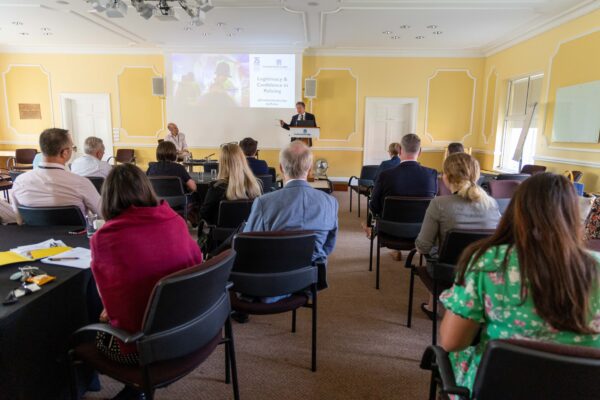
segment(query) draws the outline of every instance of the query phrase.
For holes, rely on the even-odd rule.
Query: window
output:
[[[536,115],[532,120],[530,127],[523,149],[522,161],[520,166],[519,161],[514,161],[513,158],[526,118],[527,112],[531,112],[534,103],[539,102],[543,78],[543,75],[534,75],[527,77],[514,80],[509,82],[508,94],[506,112],[504,123],[503,132],[496,144],[496,148],[500,147],[499,169],[514,172],[519,172],[522,165],[528,164],[532,164],[535,153],[536,139],[538,131]]]

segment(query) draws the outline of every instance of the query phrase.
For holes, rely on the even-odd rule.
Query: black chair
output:
[[[226,384],[233,380],[234,399],[239,399],[233,332],[230,319],[231,308],[228,290],[231,286],[227,281],[235,258],[235,252],[229,250],[202,264],[192,268],[182,270],[163,278],[156,285],[148,302],[141,332],[127,332],[104,323],[97,323],[86,326],[76,331],[73,338],[76,344],[69,352],[73,366],[82,363],[125,384],[144,392],[148,400],[153,398],[155,389],[164,387],[180,379],[191,372],[208,358],[219,344],[225,344]],[[139,355],[139,366],[124,365],[112,361],[97,350],[94,339],[82,341],[91,332],[105,332],[128,344],[136,344]],[[73,371],[73,393],[76,397],[76,371]]]
[[[224,200],[219,203],[219,210],[216,225],[211,227],[210,233],[215,247],[219,245],[229,238],[243,222],[247,221],[251,211],[253,200],[244,200]]]
[[[350,212],[352,212],[352,191],[356,192],[358,197],[358,217],[360,218],[361,207],[360,200],[360,196],[362,195],[367,197],[367,204],[368,206],[372,188],[374,185],[374,181],[376,172],[379,166],[377,165],[364,165],[361,169],[360,177],[353,176],[349,178],[348,185],[350,189]],[[353,179],[357,181],[355,185],[352,184]]]
[[[372,271],[373,253],[373,246],[375,238],[377,239],[376,262],[376,289],[380,289],[380,249],[383,247],[393,249],[398,251],[407,250],[411,250],[415,248],[414,242],[418,235],[428,206],[432,198],[405,197],[389,196],[384,199],[384,207],[382,216],[378,218],[375,226],[372,231],[370,241],[370,250],[369,271]]]
[[[268,193],[275,190],[274,184],[275,184],[274,180],[270,174],[266,174],[268,175],[257,175],[256,178],[260,181],[262,188],[262,192],[264,193]]]
[[[436,389],[439,384],[442,399],[448,399],[451,394],[461,399],[496,400],[566,399],[589,400],[598,399],[600,391],[600,350],[595,348],[548,343],[530,340],[509,339],[489,341],[480,363],[472,390],[457,385],[448,355],[441,347],[435,346],[428,347],[422,357],[421,368],[432,371],[429,400],[436,399]]]
[[[505,180],[510,180],[523,181],[532,176],[528,174],[524,174],[520,173],[521,174],[500,174],[496,176],[496,180],[500,181]]]
[[[291,294],[291,296],[274,303],[268,304],[260,302],[248,302],[241,300],[232,292],[232,308],[236,311],[247,314],[266,315],[292,312],[292,332],[296,332],[296,310],[301,307],[307,307],[312,309],[312,347],[311,366],[312,372],[316,371],[317,365],[316,357],[317,325],[317,295],[318,267],[312,265],[312,258],[315,242],[315,235],[311,232],[293,232],[256,232],[239,234],[235,236],[233,243],[237,256],[230,279],[234,283],[233,291],[252,297],[270,297]],[[311,296],[307,295],[306,291],[310,291]]]
[[[86,221],[79,207],[75,206],[41,207],[30,207],[19,205],[18,207],[18,212],[22,219],[25,225],[34,226],[73,226],[85,228],[86,226]]]
[[[171,207],[175,211],[182,216],[187,222],[188,216],[188,212],[191,205],[190,196],[185,190],[179,177],[171,176],[150,176],[149,178],[155,192],[158,197],[165,200]]]
[[[446,235],[441,247],[437,258],[432,258],[426,257],[428,267],[418,267],[413,265],[412,261],[417,251],[416,249],[412,250],[406,260],[405,266],[410,269],[410,279],[409,294],[407,316],[407,327],[411,327],[414,290],[414,282],[415,274],[419,276],[433,297],[433,302],[432,307],[433,313],[432,336],[432,342],[435,346],[437,339],[437,323],[438,297],[441,291],[453,285],[456,266],[464,249],[476,241],[484,239],[492,235],[494,230],[450,230]]]
[[[103,184],[105,179],[103,177],[89,176],[91,177],[87,177],[92,183],[100,195],[102,188]]]
[[[38,152],[36,149],[16,149],[15,152],[15,157],[8,158],[6,166],[8,170],[29,170],[33,169],[33,161],[35,157]]]
[[[535,165],[527,164],[522,167],[520,173],[523,174],[535,175],[536,174],[545,172],[547,168],[546,166],[539,165]]]
[[[207,162],[203,164],[204,171],[205,173],[209,173],[213,170],[217,171],[218,173],[219,167],[219,163],[217,162]]]
[[[9,194],[8,194],[10,189],[12,189],[13,184],[9,171],[1,170],[0,168],[0,190],[3,194],[5,198],[6,201],[10,202]]]

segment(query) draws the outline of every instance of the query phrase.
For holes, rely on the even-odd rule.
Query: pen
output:
[[[80,258],[78,257],[65,257],[61,258],[50,258],[47,260],[54,261],[73,260],[77,260]]]

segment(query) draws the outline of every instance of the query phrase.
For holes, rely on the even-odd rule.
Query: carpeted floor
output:
[[[382,250],[382,288],[378,291],[374,288],[375,272],[368,272],[369,242],[362,231],[360,223],[364,218],[364,213],[359,221],[355,210],[351,215],[348,211],[348,193],[335,192],[340,205],[338,242],[329,262],[329,289],[320,293],[319,302],[318,357],[318,372],[310,372],[310,309],[299,310],[297,333],[291,334],[291,314],[258,317],[252,316],[250,323],[242,325],[233,322],[241,398],[245,400],[368,399],[423,399],[428,393],[428,373],[419,369],[419,360],[430,339],[431,324],[418,309],[418,304],[427,297],[425,289],[417,282],[413,325],[411,329],[405,327],[408,286],[408,272],[401,262],[394,261],[387,250]],[[224,383],[224,357],[222,349],[218,349],[207,361],[191,374],[167,388],[157,390],[156,399],[232,399],[232,387]],[[121,388],[121,384],[102,376],[102,392],[88,394],[85,399],[106,399],[115,395]]]

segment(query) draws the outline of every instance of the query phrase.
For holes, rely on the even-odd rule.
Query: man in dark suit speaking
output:
[[[316,127],[316,119],[314,115],[305,111],[305,102],[297,102],[296,105],[297,114],[293,116],[291,122],[288,124],[281,120],[280,119],[280,124],[283,129],[289,130],[291,126],[312,126]],[[304,142],[309,146],[312,146],[312,138],[306,139],[300,139]],[[309,123],[303,121],[313,121],[315,122]],[[299,139],[297,138],[292,138],[292,141]]]

